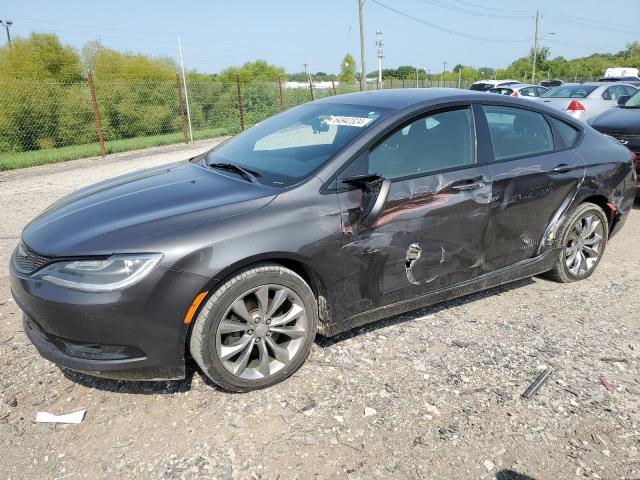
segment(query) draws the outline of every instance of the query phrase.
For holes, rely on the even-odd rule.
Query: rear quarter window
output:
[[[565,143],[569,147],[573,147],[577,139],[579,134],[579,130],[575,127],[567,123],[553,117],[552,116],[551,121],[560,134]]]

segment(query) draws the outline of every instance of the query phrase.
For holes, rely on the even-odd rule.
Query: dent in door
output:
[[[386,293],[392,296],[386,300],[392,301],[403,296],[397,289],[404,289],[404,293],[423,291],[423,288],[416,288],[481,264],[483,259],[477,240],[477,231],[470,235],[465,235],[465,227],[472,227],[474,218],[485,219],[492,192],[490,182],[474,190],[456,191],[451,188],[452,183],[469,173],[451,173],[394,183],[386,206],[373,228],[365,229],[357,222],[358,208],[345,213],[343,233],[347,242],[342,249],[359,262],[357,285],[362,299],[366,299],[375,307]]]

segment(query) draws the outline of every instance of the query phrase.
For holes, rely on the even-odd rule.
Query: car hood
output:
[[[640,109],[636,108],[613,108],[604,112],[592,120],[591,126],[600,131],[609,132],[632,133],[640,133]]]
[[[38,253],[50,257],[96,255],[108,255],[113,253],[129,251],[145,251],[148,246],[157,244],[147,241],[195,225],[215,221],[249,212],[267,205],[277,195],[278,189],[248,182],[233,174],[220,172],[187,162],[181,162],[136,172],[92,185],[61,198],[25,227],[22,238],[27,246]]]

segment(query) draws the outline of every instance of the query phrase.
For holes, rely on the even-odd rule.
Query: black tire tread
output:
[[[190,351],[193,359],[207,377],[217,385],[227,390],[235,392],[244,392],[258,388],[265,388],[270,385],[258,387],[241,387],[228,383],[214,368],[208,368],[204,356],[204,346],[207,339],[204,332],[212,310],[213,306],[217,304],[225,293],[239,283],[248,281],[257,275],[267,273],[273,273],[294,277],[307,287],[311,296],[314,296],[306,281],[295,272],[276,263],[260,263],[241,270],[230,278],[211,294],[207,301],[200,311],[195,321],[190,340]],[[300,364],[304,363],[310,351],[311,341],[306,352],[302,352],[302,360]],[[314,313],[315,321],[311,323],[317,326],[317,303],[314,301]]]
[[[601,259],[604,252],[608,238],[608,225],[607,216],[600,206],[590,202],[585,202],[580,204],[568,215],[565,218],[557,231],[554,244],[556,248],[565,246],[566,238],[569,230],[579,217],[592,210],[598,213],[603,218],[604,234],[602,248]],[[569,283],[586,279],[595,271],[595,267],[588,275],[580,278],[576,278],[568,274],[564,262],[564,248],[561,248],[558,259],[553,269],[542,276],[548,279],[560,283]]]

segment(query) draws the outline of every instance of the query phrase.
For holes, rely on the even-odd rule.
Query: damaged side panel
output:
[[[573,151],[562,151],[496,163],[490,165],[493,178],[493,187],[490,218],[487,231],[484,272],[490,272],[532,257],[541,252],[549,232],[549,226],[556,224],[572,203],[584,181],[585,175],[584,161]],[[555,172],[554,170],[559,165],[568,166]]]
[[[484,237],[488,220],[491,185],[488,167],[473,167],[465,169],[392,182],[387,203],[373,228],[366,228],[359,223],[359,211],[362,195],[361,190],[353,190],[339,194],[343,216],[343,244],[341,255],[345,278],[345,298],[358,299],[347,307],[346,317],[365,310],[445,287],[472,278],[478,274],[483,260]],[[468,190],[455,187],[480,178],[478,187]]]

